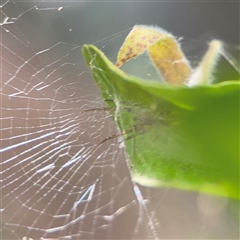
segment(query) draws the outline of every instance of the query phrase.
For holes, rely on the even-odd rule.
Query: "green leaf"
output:
[[[130,161],[133,179],[141,184],[149,186],[172,187],[188,190],[192,190],[229,197],[239,198],[239,96],[240,84],[236,81],[230,81],[212,85],[201,85],[190,88],[186,86],[169,86],[153,81],[147,81],[129,76],[119,69],[95,46],[85,45],[83,51],[86,61],[92,72],[94,78],[102,92],[103,97],[109,106],[114,109],[113,118],[121,132]],[[109,139],[101,144],[109,144]]]

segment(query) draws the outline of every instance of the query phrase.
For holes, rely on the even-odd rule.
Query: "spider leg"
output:
[[[113,111],[116,109],[114,108],[107,107],[103,107],[101,108],[96,108],[84,110],[80,113],[83,113],[95,111]]]
[[[100,142],[100,144],[101,144],[109,140],[117,138],[125,135],[129,133],[133,132],[133,129],[129,129],[131,130],[128,130],[118,134],[114,134]]]
[[[116,134],[112,135],[110,137],[106,138],[99,143],[99,145],[104,143],[105,142],[109,140],[114,139],[123,135],[124,134]]]

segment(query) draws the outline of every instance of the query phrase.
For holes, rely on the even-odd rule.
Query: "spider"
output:
[[[128,122],[130,126],[129,129],[123,130],[119,133],[114,134],[102,140],[99,144],[102,144],[110,140],[115,139],[119,137],[124,137],[124,141],[126,141],[134,138],[145,133],[152,126],[156,123],[161,123],[162,126],[166,126],[169,122],[169,118],[170,114],[165,110],[168,108],[164,108],[160,103],[162,109],[158,115],[153,115],[151,111],[147,110],[146,108],[139,104],[130,104],[125,102],[121,102],[123,106],[121,108],[120,115],[122,116],[118,116],[121,121],[124,117],[122,115],[127,114],[129,118],[129,122]],[[82,113],[96,111],[107,111],[114,112],[116,113],[115,114],[120,114],[114,111],[116,111],[116,107],[104,107],[100,108],[95,108],[89,109],[82,111]],[[108,99],[106,99],[105,102],[110,102],[114,103],[114,100]],[[152,109],[156,108],[157,106],[156,105],[152,105]],[[160,111],[155,111],[158,112]]]

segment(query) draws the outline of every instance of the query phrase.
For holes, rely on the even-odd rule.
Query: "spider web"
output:
[[[156,237],[153,220],[150,216],[139,189],[131,180],[126,163],[124,151],[116,141],[112,141],[105,144],[99,144],[103,139],[117,131],[111,119],[111,114],[107,112],[83,112],[89,109],[103,106],[104,103],[90,78],[90,73],[84,69],[80,69],[84,64],[80,58],[81,52],[81,46],[59,41],[47,39],[49,32],[38,32],[44,19],[43,13],[59,14],[62,5],[50,4],[46,5],[27,3],[6,2],[2,6],[2,57],[1,112],[1,156],[3,160],[1,166],[1,203],[2,237],[8,239],[21,238],[25,236],[36,238],[53,238],[60,237],[81,239],[98,238],[126,238],[135,237],[142,232],[145,237]],[[32,15],[36,15],[33,19],[35,24],[28,20]],[[144,227],[144,231],[139,230]]]
[[[76,239],[158,239],[164,232],[164,227],[170,231],[167,221],[161,222],[161,215],[157,210],[159,205],[165,206],[163,197],[167,192],[171,201],[170,206],[176,205],[175,198],[180,196],[173,191],[144,188],[132,182],[124,147],[117,138],[101,143],[105,139],[119,132],[111,118],[111,111],[87,111],[85,110],[103,108],[105,104],[81,56],[81,44],[92,42],[107,52],[109,57],[114,59],[116,38],[121,43],[126,33],[122,32],[104,39],[104,32],[98,43],[88,28],[82,30],[83,34],[77,38],[71,26],[77,26],[66,21],[65,11],[69,14],[77,8],[81,15],[89,7],[88,3],[61,3],[38,1],[25,2],[1,1],[1,137],[0,151],[1,155],[1,205],[1,239],[41,238]],[[185,209],[195,209],[187,204],[183,206],[185,202],[184,197],[177,203],[182,206],[180,213]],[[192,236],[197,236],[196,232],[206,225],[197,221],[194,226],[196,230]],[[197,195],[186,193],[193,199],[192,203],[196,203]],[[191,213],[190,219],[194,216],[198,220],[198,213]],[[191,220],[187,220],[185,225],[189,226]],[[163,216],[170,215],[167,211]],[[226,221],[233,223],[227,217]],[[82,22],[80,28],[85,26]]]

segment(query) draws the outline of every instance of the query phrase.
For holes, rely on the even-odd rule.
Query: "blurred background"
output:
[[[134,24],[156,25],[170,32],[181,40],[182,47],[192,65],[196,66],[208,47],[208,42],[214,38],[222,40],[235,63],[239,64],[239,44],[240,28],[239,23],[240,3],[235,1],[145,1],[100,1],[96,2],[88,1],[2,1],[1,14],[1,112],[1,171],[2,175],[1,196],[1,229],[2,239],[21,239],[25,236],[33,238],[98,239],[151,239],[155,238],[168,239],[239,239],[239,203],[232,199],[225,199],[172,189],[157,189],[138,186],[132,183],[126,160],[126,155],[116,138],[100,146],[98,142],[118,132],[111,118],[111,113],[103,111],[90,111],[83,115],[84,110],[104,107],[104,103],[81,54],[81,47],[84,43],[97,45],[114,63],[118,50]],[[143,57],[140,61],[136,60],[124,68],[127,72],[146,78],[158,78],[147,58]],[[215,74],[223,79],[226,75],[239,80],[239,73],[223,59],[222,67]],[[138,195],[137,186],[143,195]]]

